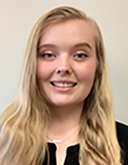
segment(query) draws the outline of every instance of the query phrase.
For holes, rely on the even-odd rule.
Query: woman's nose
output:
[[[72,72],[72,68],[70,60],[70,58],[66,57],[61,58],[59,61],[58,59],[58,64],[56,68],[56,73],[59,74],[63,75],[67,74],[71,74]]]

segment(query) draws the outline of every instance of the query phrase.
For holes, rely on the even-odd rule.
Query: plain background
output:
[[[0,114],[9,105],[16,95],[19,78],[20,73],[21,65],[27,42],[30,32],[33,26],[40,16],[41,16],[49,10],[54,8],[58,6],[66,5],[75,7],[84,11],[87,15],[92,17],[96,20],[100,27],[103,37],[106,51],[106,55],[108,67],[110,81],[112,90],[114,105],[114,111],[115,119],[124,123],[128,124],[128,0],[4,0],[0,0]]]

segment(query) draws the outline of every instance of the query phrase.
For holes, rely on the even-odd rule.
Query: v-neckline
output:
[[[75,144],[75,145],[68,146],[66,150],[66,154],[63,165],[69,165],[68,161],[69,163],[69,157],[71,160],[71,158],[75,160],[77,163],[78,161],[78,157],[79,149],[80,145],[79,144]],[[50,157],[50,165],[57,165],[56,155],[56,151],[57,149],[56,144],[48,142],[49,151]]]

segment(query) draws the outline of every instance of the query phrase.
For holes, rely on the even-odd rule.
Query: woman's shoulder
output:
[[[120,141],[125,142],[127,142],[128,144],[128,125],[122,124],[124,123],[116,122],[116,123],[117,137],[119,141],[120,144]]]
[[[119,144],[122,150],[121,155],[121,157],[124,163],[123,164],[123,165],[127,165],[128,163],[128,125],[122,124],[124,123],[116,122],[116,128],[117,134],[117,138],[119,142]]]

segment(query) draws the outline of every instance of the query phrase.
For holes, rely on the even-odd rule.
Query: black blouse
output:
[[[121,161],[123,164],[124,165],[128,165],[128,126],[125,125],[120,123],[116,122],[117,136],[120,146],[122,150],[121,153]],[[78,143],[77,145],[71,146],[67,148],[67,152],[65,160],[64,165],[79,165],[78,159],[79,153],[79,147],[80,147]],[[48,143],[49,150],[50,156],[50,165],[56,165],[56,145],[53,143]],[[43,165],[47,165],[47,159],[45,159],[45,163],[44,161]]]

